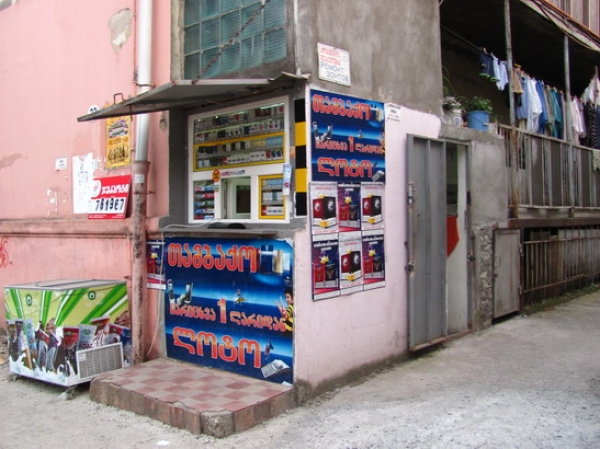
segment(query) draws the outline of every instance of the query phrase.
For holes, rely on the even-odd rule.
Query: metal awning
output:
[[[195,107],[200,107],[229,102],[233,100],[244,99],[261,94],[284,90],[293,87],[296,82],[300,80],[306,81],[308,76],[283,73],[279,77],[272,79],[219,79],[197,80],[184,80],[172,81],[136,96],[86,115],[78,117],[78,122],[154,112],[178,108]]]

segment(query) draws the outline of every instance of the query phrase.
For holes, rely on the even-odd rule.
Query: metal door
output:
[[[519,286],[520,272],[520,231],[516,229],[511,230],[506,229],[502,230],[496,230],[494,234],[494,253],[493,276],[494,308],[493,318],[497,318],[519,310],[520,306]]]
[[[408,261],[406,268],[408,272],[409,346],[410,350],[416,350],[436,343],[446,335],[446,308],[446,162],[444,142],[415,136],[408,136],[407,167],[408,239],[407,243]]]

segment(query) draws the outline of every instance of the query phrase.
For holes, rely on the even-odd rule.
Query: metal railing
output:
[[[600,278],[600,225],[595,226],[560,228],[525,229],[523,239],[522,270],[521,284],[524,304],[530,304],[548,298],[558,296],[566,292],[582,288],[597,282]]]
[[[510,127],[498,125],[499,133],[505,137],[506,147],[506,164],[510,176],[517,176],[518,208],[562,208],[593,209],[600,208],[600,151],[566,142],[549,136],[531,133],[521,130],[516,130],[517,150],[516,154],[518,170],[511,169],[515,151],[511,150]],[[508,195],[510,205],[512,196],[509,190]],[[510,178],[509,186],[513,185]]]
[[[499,125],[498,132],[504,136],[506,155],[506,171],[509,182],[508,203],[512,208],[519,207],[519,218],[523,217],[528,209],[566,210],[585,213],[580,216],[597,217],[590,225],[566,226],[564,221],[558,223],[548,219],[548,226],[532,228],[522,227],[521,286],[523,304],[530,304],[588,286],[600,280],[600,150],[573,144],[551,137],[516,129],[515,140],[511,142],[510,127]],[[517,199],[518,204],[514,205],[510,198]],[[512,176],[517,176],[516,183],[512,182]],[[512,164],[516,158],[516,169]]]

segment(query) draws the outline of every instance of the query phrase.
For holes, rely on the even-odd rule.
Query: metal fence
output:
[[[525,305],[563,294],[570,291],[585,287],[600,280],[600,151],[573,144],[547,136],[516,130],[516,148],[511,148],[510,127],[500,125],[497,130],[505,137],[506,164],[510,187],[511,176],[517,176],[517,196],[519,209],[565,209],[587,212],[586,216],[599,218],[597,224],[576,227],[557,225],[549,219],[547,228],[522,228],[521,291]],[[508,201],[510,205],[513,186],[508,193]],[[517,171],[512,165],[514,158],[517,164]]]
[[[564,141],[547,136],[517,130],[517,162],[518,170],[509,170],[510,176],[517,175],[518,197],[518,207],[541,208],[572,208],[587,209],[600,208],[600,150],[569,144]],[[505,137],[506,147],[506,166],[511,168],[515,152],[511,147],[509,135],[510,127],[499,125],[499,132]],[[508,191],[509,203],[512,195]]]
[[[580,227],[523,229],[522,273],[521,279],[522,293],[525,304],[529,304],[560,295],[567,292],[588,286],[600,280],[600,225]]]

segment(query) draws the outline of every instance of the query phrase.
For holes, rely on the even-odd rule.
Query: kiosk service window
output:
[[[283,187],[283,172],[289,158],[285,131],[288,127],[287,100],[280,98],[272,102],[253,104],[240,108],[222,110],[217,114],[189,116],[190,166],[189,221],[195,224],[208,220],[226,220],[248,222],[265,220],[287,222],[288,218],[285,205],[286,197]]]

